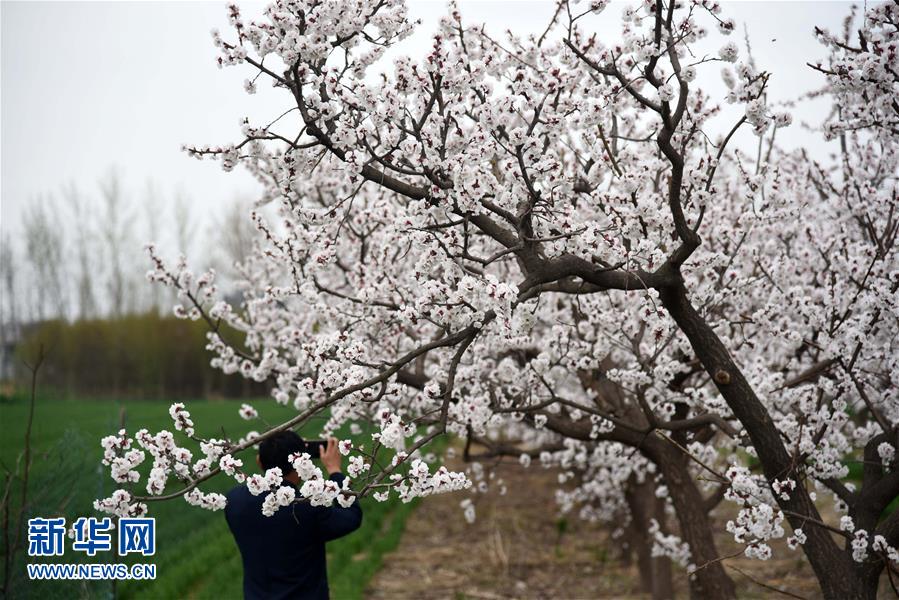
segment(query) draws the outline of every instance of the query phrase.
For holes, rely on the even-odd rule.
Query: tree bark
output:
[[[648,533],[651,519],[655,518],[664,531],[665,515],[663,501],[655,497],[655,486],[651,481],[637,482],[635,477],[631,477],[627,485],[625,496],[631,515],[630,537],[632,548],[637,558],[643,591],[651,595],[654,600],[668,600],[674,597],[671,562],[669,558],[662,556],[652,557],[653,540]]]
[[[681,537],[690,547],[691,561],[698,569],[689,579],[691,597],[697,600],[710,598],[725,599],[736,598],[736,590],[732,580],[725,571],[718,552],[704,499],[689,472],[686,457],[677,448],[658,438],[654,438],[649,445],[647,454],[659,467],[662,473],[677,515]]]
[[[676,512],[682,538],[691,547],[692,561],[698,566],[707,565],[690,578],[691,597],[704,600],[708,598],[725,599],[735,598],[734,584],[721,565],[715,544],[704,500],[687,469],[686,457],[674,446],[657,436],[647,435],[618,426],[612,431],[597,437],[591,436],[592,426],[587,420],[576,422],[547,413],[547,428],[567,437],[584,440],[604,439],[619,442],[640,450],[659,467],[665,479]]]
[[[733,360],[724,344],[703,317],[697,313],[689,300],[682,280],[675,284],[659,289],[661,302],[688,339],[697,357],[712,379],[733,413],[747,431],[768,481],[796,476],[794,466],[770,415]],[[816,575],[825,598],[836,600],[871,598],[868,585],[862,585],[853,575],[851,559],[834,541],[830,531],[813,523],[822,520],[804,485],[800,483],[787,500],[778,497],[779,506],[787,512],[786,517],[794,529],[801,527],[808,537],[803,549]]]

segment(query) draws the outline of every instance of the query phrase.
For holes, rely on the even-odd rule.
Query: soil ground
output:
[[[582,521],[574,515],[566,516],[563,528],[554,498],[558,473],[535,464],[527,469],[507,458],[495,467],[496,477],[504,480],[509,492],[502,496],[496,484],[486,494],[447,494],[424,499],[407,521],[406,531],[396,551],[384,556],[384,566],[371,582],[365,596],[374,599],[543,599],[644,598],[635,561],[628,565],[621,560],[620,542],[612,539],[608,528]],[[740,598],[790,598],[760,584],[788,591],[793,597],[812,598],[821,597],[811,571],[801,552],[788,550],[783,543],[773,545],[775,558],[765,562],[745,558],[722,526],[730,516],[723,502],[714,515],[721,533],[717,540],[720,555],[731,557],[723,561],[738,587]],[[465,522],[459,502],[465,498],[474,499],[478,518],[472,525]],[[677,598],[688,597],[684,571],[675,565],[675,592]],[[881,584],[881,596],[893,598],[888,581]],[[448,461],[449,468],[462,468],[457,458]]]

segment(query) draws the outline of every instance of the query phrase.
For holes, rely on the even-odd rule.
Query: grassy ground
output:
[[[108,495],[116,486],[99,463],[102,454],[99,443],[100,437],[117,431],[122,418],[130,433],[142,426],[154,431],[163,428],[172,430],[167,402],[118,402],[107,400],[59,400],[38,398],[32,434],[33,463],[29,501],[34,516],[67,516],[67,524],[79,516],[92,514],[91,500]],[[11,571],[17,582],[10,596],[48,599],[61,597],[104,598],[113,596],[127,598],[240,598],[242,573],[239,554],[221,513],[213,513],[187,505],[180,499],[150,505],[150,511],[157,521],[157,552],[155,557],[131,559],[127,562],[151,562],[157,565],[157,580],[150,582],[119,582],[114,590],[111,583],[33,582],[23,580],[25,558],[21,556]],[[414,503],[405,505],[395,500],[384,504],[363,500],[364,519],[361,530],[348,537],[328,544],[329,578],[334,599],[360,598],[368,581],[380,567],[383,555],[396,547]],[[200,400],[186,403],[202,437],[221,437],[221,428],[236,437],[247,428],[236,412],[241,402]],[[1,398],[0,403],[0,459],[6,467],[13,468],[22,448],[28,408],[25,398]],[[274,424],[296,413],[265,399],[253,403],[265,420]],[[66,555],[56,562],[115,562],[115,552],[101,553],[91,560],[72,550],[67,540]],[[224,491],[235,483],[222,477],[203,487],[204,491]],[[244,452],[244,465],[255,465],[252,455]],[[315,437],[317,425],[312,424],[305,432]]]

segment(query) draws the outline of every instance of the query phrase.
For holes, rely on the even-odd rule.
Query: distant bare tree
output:
[[[182,190],[177,190],[174,203],[175,230],[177,247],[179,252],[185,255],[189,254],[192,247],[197,228],[189,199]]]
[[[15,337],[18,330],[18,312],[17,265],[14,247],[7,231],[0,235],[0,343],[6,344],[10,339]]]
[[[161,231],[160,223],[165,203],[163,202],[156,183],[148,179],[146,186],[143,206],[146,226],[145,233],[147,242],[158,242]],[[140,288],[148,294],[149,309],[158,312],[160,309],[163,290],[159,290],[159,286],[145,286]]]
[[[97,300],[95,295],[94,282],[96,270],[93,258],[96,250],[90,218],[89,200],[82,195],[74,184],[70,183],[63,189],[63,197],[68,205],[71,216],[70,229],[73,233],[75,268],[74,284],[76,297],[78,303],[77,316],[82,319],[94,317],[98,314]]]
[[[131,231],[127,204],[122,191],[119,176],[115,171],[110,171],[109,175],[100,182],[100,186],[103,206],[100,236],[103,240],[106,254],[107,286],[110,314],[117,316],[125,314],[127,307],[129,285],[127,280],[125,259],[126,245],[131,238]]]
[[[250,202],[242,199],[236,199],[214,226],[216,231],[210,233],[210,238],[217,239],[215,261],[220,265],[219,269],[229,278],[237,275],[235,265],[244,261],[250,254],[253,248],[253,242],[255,231],[249,218]]]
[[[50,196],[38,196],[24,215],[24,230],[27,259],[31,266],[31,296],[29,304],[31,308],[30,320],[42,320],[52,315],[63,317],[68,316],[68,288],[64,274],[63,245],[62,230],[56,216],[55,204]]]

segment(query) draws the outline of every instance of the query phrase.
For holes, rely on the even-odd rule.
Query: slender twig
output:
[[[3,597],[9,597],[9,590],[11,582],[11,573],[14,557],[21,547],[21,537],[27,510],[28,489],[31,461],[31,437],[35,408],[37,375],[45,357],[43,343],[38,349],[38,356],[33,364],[23,361],[31,373],[31,387],[28,418],[27,417],[22,458],[21,496],[16,521],[16,529],[14,541],[10,544],[9,510],[12,499],[11,491],[14,478],[12,473],[7,472],[3,502],[3,516],[5,551],[3,593]],[[15,469],[18,473],[19,463]]]
[[[801,600],[806,600],[806,598],[804,597],[779,588],[765,583],[756,579],[739,568],[733,565],[726,565],[726,566],[741,574],[755,584],[772,591],[794,598]]]

